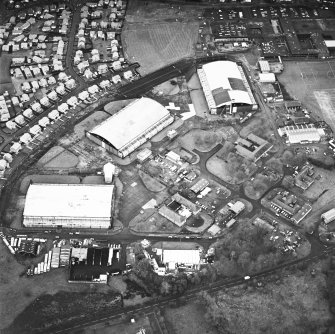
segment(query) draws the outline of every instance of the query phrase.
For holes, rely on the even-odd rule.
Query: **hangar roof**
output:
[[[119,150],[133,140],[142,134],[148,129],[152,127],[166,117],[170,115],[169,111],[164,106],[152,99],[142,97],[142,98],[133,102],[106,120],[101,124],[90,131],[89,132],[103,138],[109,142],[118,150]]]
[[[26,198],[24,212],[24,216],[63,217],[92,218],[107,218],[111,216],[111,206],[113,195],[113,185],[98,185],[76,184],[42,184],[34,183],[29,186]]]
[[[219,107],[230,102],[241,103],[251,105],[255,103],[251,97],[246,86],[246,80],[244,76],[241,72],[242,71],[235,62],[229,61],[217,61],[205,64],[201,67],[205,74],[207,85],[213,97],[216,107]]]

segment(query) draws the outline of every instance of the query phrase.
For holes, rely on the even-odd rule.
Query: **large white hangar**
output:
[[[127,156],[152,137],[169,125],[173,123],[174,119],[166,108],[156,101],[148,98],[143,97],[136,100],[106,120],[101,124],[86,133],[87,137],[94,142],[106,149],[106,150],[115,154],[122,158]]]
[[[110,228],[112,221],[114,185],[108,185],[70,184],[44,184],[32,183],[28,189],[23,216],[23,225],[27,227],[51,227],[74,228]]]
[[[241,110],[248,111],[257,110],[258,106],[253,95],[249,84],[247,80],[242,67],[234,62],[230,61],[217,61],[205,64],[197,70],[198,74],[207,102],[209,109],[212,114],[217,114],[223,111],[233,113]]]

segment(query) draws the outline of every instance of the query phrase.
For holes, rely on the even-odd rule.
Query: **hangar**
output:
[[[149,98],[142,97],[136,100],[112,116],[96,127],[85,133],[88,138],[108,151],[117,155],[122,158],[127,156],[148,140],[170,124],[173,123],[174,119],[166,108],[156,101]]]
[[[209,109],[212,114],[217,114],[223,111],[233,113],[241,110],[248,111],[257,110],[258,106],[256,102],[242,67],[236,63],[231,61],[217,61],[205,64],[197,70],[198,74],[205,96]]]
[[[51,227],[74,228],[107,228],[111,227],[113,207],[113,199],[114,185],[108,185],[72,184],[44,184],[34,183],[29,186],[26,197],[25,206],[23,214],[23,225],[27,227]]]

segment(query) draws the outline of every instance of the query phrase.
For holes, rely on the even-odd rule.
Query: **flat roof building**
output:
[[[217,115],[219,107],[220,108],[228,110],[232,113],[233,106],[250,106],[250,110],[257,110],[258,106],[253,95],[245,75],[242,67],[231,61],[216,61],[205,64],[197,70],[210,112]]]
[[[112,220],[114,186],[110,185],[69,184],[40,184],[36,183],[29,186],[26,198],[25,206],[23,214],[23,225],[27,227],[52,227],[75,228],[110,228]]]
[[[143,97],[133,102],[106,120],[101,124],[86,133],[87,137],[110,152],[115,154],[122,158],[127,156],[148,140],[173,122],[174,118],[170,114],[168,110],[164,108],[161,104],[151,99]]]
[[[334,220],[335,218],[335,208],[332,209],[322,214],[321,216],[326,224],[327,224]]]
[[[245,204],[244,203],[240,201],[236,201],[230,208],[231,211],[235,213],[235,215],[237,215],[242,212],[245,208]]]

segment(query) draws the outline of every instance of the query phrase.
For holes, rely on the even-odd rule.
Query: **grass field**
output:
[[[138,62],[141,66],[138,71],[143,75],[149,73],[185,57],[191,57],[195,55],[194,46],[197,40],[199,23],[195,22],[158,22],[153,24],[133,23],[126,22],[122,33],[123,45],[126,58],[132,62]]]
[[[148,190],[152,192],[159,192],[163,191],[166,187],[164,185],[154,178],[147,174],[142,171],[139,171],[139,175],[143,183]]]
[[[278,75],[278,80],[284,85],[286,90],[291,97],[299,99],[312,112],[313,112],[328,123],[335,132],[335,114],[334,110],[335,102],[335,61],[313,61],[309,62],[284,62],[284,70],[282,74]]]
[[[215,327],[206,322],[204,317],[205,311],[204,307],[196,302],[190,302],[185,305],[177,308],[165,308],[164,314],[167,326],[171,333],[180,334],[195,334],[197,333],[216,334],[220,333],[215,329]]]

